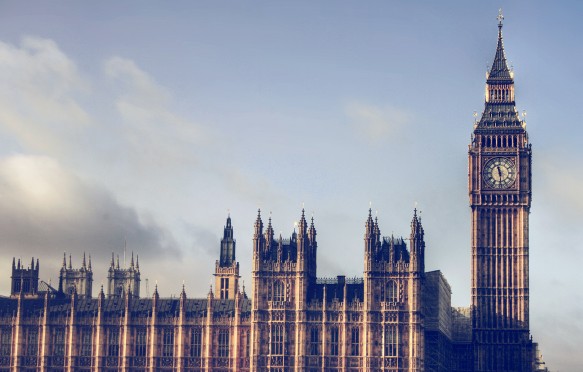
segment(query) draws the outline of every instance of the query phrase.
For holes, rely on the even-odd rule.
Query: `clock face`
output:
[[[485,185],[489,187],[501,189],[506,188],[512,185],[516,178],[516,169],[514,164],[509,158],[497,157],[489,160],[485,164],[483,173]]]

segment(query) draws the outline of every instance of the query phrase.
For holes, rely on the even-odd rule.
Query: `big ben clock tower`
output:
[[[502,35],[503,17],[498,15],[498,42],[493,64],[487,75],[485,105],[481,118],[475,125],[469,150],[469,193],[471,212],[472,278],[471,288],[472,322],[475,371],[531,371],[533,358],[529,327],[529,214],[531,202],[531,149],[524,121],[520,119],[516,109],[513,74],[508,68],[504,52]]]

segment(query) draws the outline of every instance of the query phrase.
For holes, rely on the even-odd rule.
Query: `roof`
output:
[[[234,316],[235,310],[235,299],[212,299],[211,308],[214,316]],[[97,314],[99,307],[98,298],[77,298],[75,304],[75,313],[79,315],[88,314]],[[129,307],[133,316],[150,315],[153,307],[153,300],[149,298],[131,299]],[[185,307],[187,316],[205,316],[208,304],[208,299],[185,299]],[[49,316],[57,316],[69,313],[71,309],[71,298],[54,298],[49,300]],[[158,299],[157,306],[157,313],[162,316],[166,314],[172,315],[177,314],[180,308],[180,298],[175,298]],[[124,313],[126,301],[122,298],[104,298],[102,308],[105,313]],[[9,316],[16,315],[18,307],[18,298],[10,298],[2,297],[0,301],[0,316]],[[44,298],[35,298],[33,299],[23,299],[23,306],[26,313],[40,315],[44,309]],[[251,301],[248,299],[240,299],[243,316],[251,313]]]

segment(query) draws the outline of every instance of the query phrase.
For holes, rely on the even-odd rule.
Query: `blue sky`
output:
[[[0,2],[0,230],[3,238],[0,255],[8,270],[12,257],[41,257],[41,276],[55,282],[63,251],[72,252],[74,265],[79,265],[83,251],[92,254],[96,289],[104,279],[112,250],[122,255],[124,244],[140,256],[143,284],[157,281],[163,297],[178,293],[184,279],[189,297],[206,296],[227,211],[231,211],[243,277],[249,283],[252,227],[258,207],[272,216],[275,230],[289,237],[303,205],[315,217],[319,246],[318,275],[361,275],[364,223],[370,202],[378,215],[382,234],[407,235],[414,205],[421,209],[427,244],[427,269],[442,269],[453,289],[453,306],[469,305],[470,254],[467,185],[467,150],[475,112],[483,109],[485,72],[495,53],[497,8],[502,7],[506,18],[504,29],[506,56],[514,67],[518,110],[527,112],[527,123],[534,154],[530,252],[531,330],[552,370],[578,370],[581,362],[574,358],[583,339],[583,295],[579,287],[583,215],[582,88],[581,3],[532,1],[474,2],[340,1],[248,2],[91,2]],[[8,275],[0,283],[1,293],[8,293]]]

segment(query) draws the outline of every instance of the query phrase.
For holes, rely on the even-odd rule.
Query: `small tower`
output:
[[[239,264],[236,260],[236,242],[234,238],[233,229],[230,215],[228,215],[224,229],[224,234],[221,240],[220,253],[220,258],[216,261],[215,272],[215,297],[222,299],[234,299],[235,295],[238,291],[238,281],[240,277],[239,272]]]
[[[93,275],[91,265],[91,256],[89,256],[89,261],[87,265],[85,252],[84,254],[81,268],[77,269],[73,269],[71,259],[71,255],[69,255],[69,261],[68,266],[66,260],[66,254],[64,253],[62,266],[60,270],[59,279],[59,290],[69,296],[71,296],[75,290],[79,298],[92,298],[92,291]]]
[[[137,255],[134,265],[134,255],[132,251],[131,258],[129,267],[120,268],[119,259],[119,255],[115,261],[113,252],[109,270],[108,271],[108,281],[107,294],[109,298],[118,297],[124,297],[129,288],[129,290],[132,296],[139,299],[140,293],[140,279],[139,258]]]
[[[25,295],[36,295],[38,291],[39,275],[39,262],[37,258],[36,265],[33,257],[29,267],[26,268],[19,258],[17,262],[13,257],[12,270],[11,296],[16,296],[21,293]]]
[[[377,365],[403,366],[405,371],[423,371],[423,328],[420,301],[420,288],[424,273],[424,252],[423,229],[415,211],[411,224],[410,247],[408,250],[404,237],[382,237],[377,218],[373,219],[370,208],[365,222],[364,245],[364,300],[363,349],[364,355]],[[379,321],[379,319],[391,319],[390,322]]]
[[[255,232],[253,240],[253,267],[252,276],[253,296],[251,318],[253,332],[251,353],[253,357],[251,361],[251,370],[264,370],[260,368],[270,363],[272,370],[306,370],[306,351],[308,336],[308,329],[303,323],[294,328],[284,322],[281,316],[283,310],[293,314],[296,319],[306,319],[309,297],[309,288],[316,286],[316,274],[317,232],[313,221],[308,225],[305,216],[305,212],[302,208],[301,216],[290,238],[276,237],[270,216],[265,231],[259,212],[255,224]],[[295,348],[272,348],[266,341],[274,334],[286,335],[286,344],[298,346]],[[294,362],[288,362],[288,357],[293,357]]]

